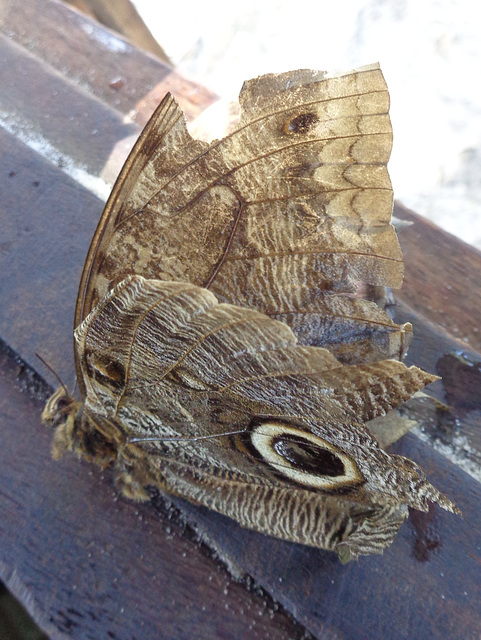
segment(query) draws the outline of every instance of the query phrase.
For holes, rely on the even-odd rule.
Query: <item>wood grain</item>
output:
[[[59,2],[48,0],[23,2],[21,12],[15,0],[1,0],[0,31],[32,54],[35,58],[60,71],[63,76],[91,94],[122,113],[127,114],[153,89],[172,75],[178,79],[179,95],[183,103],[192,116],[201,112],[217,98],[214,93],[180,75],[167,64],[152,56],[147,55],[122,38],[110,32],[94,21],[88,19]],[[171,78],[168,86],[176,86]]]
[[[157,509],[118,498],[112,474],[66,459],[54,465],[51,459],[51,433],[38,422],[44,400],[33,399],[29,392],[35,391],[22,365],[3,350],[0,354],[0,419],[3,445],[0,449],[0,498],[2,513],[0,521],[0,578],[22,603],[52,640],[63,638],[112,638],[117,640],[162,637],[180,640],[194,637],[207,640],[214,638],[284,639],[304,637],[303,629],[267,598],[248,591],[245,586],[232,580],[207,549],[190,533],[186,532],[174,509],[162,505]]]
[[[399,236],[405,262],[407,266],[403,288],[399,293],[400,298],[419,312],[430,321],[437,324],[454,337],[466,343],[473,349],[479,352],[481,348],[481,329],[479,319],[479,301],[481,262],[481,252],[460,240],[454,240],[452,235],[438,228],[431,222],[422,218],[398,203],[395,208],[394,216],[413,223],[410,227],[403,228]]]
[[[109,630],[119,638],[148,638],[158,636],[162,628],[174,638],[191,637],[299,637],[285,618],[277,619],[251,594],[231,581],[196,545],[180,536],[167,515],[153,505],[137,506],[118,497],[113,479],[82,463],[67,459],[55,464],[50,458],[51,435],[38,422],[43,400],[32,400],[29,393],[38,393],[23,362],[15,362],[13,372],[3,360],[0,379],[2,439],[0,473],[1,576],[53,637],[106,637]],[[478,639],[481,621],[479,614],[479,484],[423,443],[410,436],[394,447],[396,452],[414,458],[427,470],[429,479],[449,494],[464,511],[464,519],[437,511],[407,521],[394,545],[385,555],[342,567],[329,554],[266,538],[230,525],[224,518],[178,501],[182,514],[235,572],[249,575],[319,638],[440,638]],[[40,369],[33,352],[38,351],[70,382],[73,378],[71,322],[78,281],[86,251],[103,203],[62,171],[27,148],[16,136],[2,132],[0,164],[1,218],[0,335],[20,353],[24,361]],[[438,318],[448,330],[455,321],[460,335],[472,339],[470,357],[480,362],[474,322],[470,333],[463,332],[463,322],[479,315],[479,253],[415,216],[415,225],[400,234],[407,265],[406,284],[413,288],[408,307],[397,307],[398,321],[414,320],[414,339],[408,358],[433,372],[443,356],[466,346],[432,323]],[[118,55],[103,49],[101,57],[89,52],[89,37],[69,55],[63,19],[75,34],[86,23],[75,14],[69,18],[61,4],[41,0],[22,4],[25,10],[14,16],[15,3],[4,2],[13,38],[25,48],[29,41],[41,67],[46,60],[64,76],[65,90],[72,107],[89,92],[98,98],[89,116],[95,121],[110,121],[111,106],[119,99],[119,108],[127,110],[152,88],[151,59],[133,50],[124,55],[137,85],[119,98],[108,85],[108,80],[118,69]],[[469,409],[456,428],[479,434],[479,410]],[[39,83],[36,87],[38,103],[52,106]],[[78,94],[68,92],[75,77],[84,83]],[[433,263],[443,269],[442,281],[431,270]],[[446,398],[442,384],[437,382],[439,398]],[[450,320],[444,311],[444,302],[450,303]],[[239,588],[239,600],[228,599]],[[12,82],[22,84],[22,78],[11,77]]]

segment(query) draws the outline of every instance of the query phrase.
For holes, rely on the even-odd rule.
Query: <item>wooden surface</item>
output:
[[[153,96],[166,81],[177,88],[194,116],[215,100],[215,96],[178,76],[159,62],[127,45],[123,50],[87,20],[53,1],[24,2],[25,11],[16,12],[14,2],[0,1],[0,75],[4,89],[1,93],[0,213],[2,228],[0,239],[0,338],[22,358],[3,350],[0,371],[0,417],[2,433],[0,452],[0,577],[21,600],[51,638],[301,638],[307,628],[316,638],[480,638],[480,483],[437,452],[431,441],[440,442],[473,469],[479,456],[480,397],[479,314],[481,255],[406,210],[398,209],[397,215],[416,223],[400,233],[408,272],[396,311],[399,320],[412,320],[416,332],[408,359],[432,372],[443,369],[444,383],[433,384],[433,393],[451,405],[447,411],[418,411],[427,442],[411,434],[395,446],[396,452],[412,457],[425,468],[431,481],[455,500],[464,513],[463,519],[436,509],[428,514],[414,513],[384,557],[372,557],[344,566],[331,554],[244,531],[233,522],[177,499],[170,507],[160,495],[150,504],[138,505],[118,496],[112,475],[68,456],[56,463],[50,457],[51,435],[39,422],[46,389],[30,368],[45,373],[33,354],[37,351],[72,385],[73,366],[71,327],[78,280],[88,245],[104,203],[79,182],[75,168],[83,168],[82,178],[101,176],[120,140],[138,133],[139,122],[126,122],[125,115],[143,105],[140,121],[147,116]],[[236,575],[248,576],[281,606],[233,579],[213,556],[219,555]],[[123,83],[111,87],[113,77],[123,76]],[[470,452],[459,452],[460,438]]]
[[[67,0],[67,3],[109,28],[122,35],[142,50],[149,52],[153,54],[162,60],[170,64],[168,57],[140,16],[131,0],[116,0],[115,4],[109,0]]]

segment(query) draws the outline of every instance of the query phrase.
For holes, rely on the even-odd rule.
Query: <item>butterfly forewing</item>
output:
[[[343,300],[346,293],[354,294],[360,282],[373,285],[400,286],[402,279],[402,260],[396,236],[391,224],[392,190],[386,166],[392,145],[388,90],[379,67],[375,65],[331,78],[323,73],[307,71],[267,76],[245,83],[240,99],[242,114],[238,128],[223,139],[209,144],[191,139],[181,110],[170,95],[164,99],[135,146],[110,197],[90,249],[81,284],[75,324],[79,323],[111,287],[128,275],[137,274],[149,278],[190,282],[210,289],[223,301],[257,309],[289,324],[305,344],[329,345],[341,358],[357,359],[356,342],[365,342],[361,354],[371,360],[403,354],[410,335],[368,301],[358,300],[349,307]],[[327,324],[346,324],[334,340]]]

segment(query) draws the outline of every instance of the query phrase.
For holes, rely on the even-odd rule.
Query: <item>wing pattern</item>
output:
[[[111,195],[91,247],[81,285],[76,318],[76,326],[113,285],[132,273],[155,279],[190,282],[208,288],[222,301],[253,308],[289,324],[302,343],[327,346],[345,362],[374,361],[382,357],[402,357],[410,340],[410,326],[400,327],[371,302],[353,297],[359,284],[400,287],[403,271],[400,249],[391,222],[392,190],[387,168],[392,142],[388,90],[378,65],[337,76],[308,71],[266,76],[245,83],[240,96],[241,118],[238,128],[225,138],[208,144],[190,138],[182,112],[170,95],[165,98],[136,145]]]
[[[363,423],[396,406],[434,379],[431,375],[393,360],[367,365],[344,365],[324,348],[299,346],[289,327],[256,311],[218,302],[212,292],[189,283],[163,282],[132,275],[117,286],[75,332],[87,387],[86,413],[119,428],[115,436],[124,447],[126,440],[156,438],[135,445],[146,453],[143,482],[164,485],[172,492],[190,496],[194,500],[235,518],[247,526],[268,532],[275,519],[274,534],[319,546],[319,540],[332,536],[332,545],[340,544],[361,527],[364,518],[380,518],[396,525],[386,537],[386,545],[407,513],[406,505],[425,510],[431,500],[450,510],[454,505],[427,482],[414,463],[382,451]],[[260,515],[252,504],[267,492],[277,497]],[[325,530],[315,525],[316,513],[325,513]],[[119,460],[129,460],[129,446],[125,447]],[[343,508],[339,508],[332,494],[341,494]],[[380,530],[373,525],[373,536],[381,536]]]

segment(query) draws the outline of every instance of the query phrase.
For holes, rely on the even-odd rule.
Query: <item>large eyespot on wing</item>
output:
[[[251,444],[264,461],[273,467],[287,478],[312,489],[331,490],[356,486],[362,484],[365,480],[354,460],[328,442],[317,436],[290,425],[275,421],[261,423],[254,428],[251,434]]]

